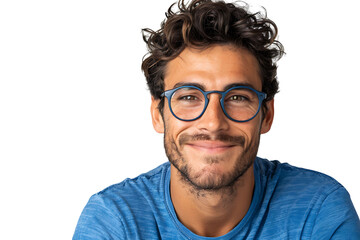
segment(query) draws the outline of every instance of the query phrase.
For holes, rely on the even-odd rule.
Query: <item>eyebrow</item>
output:
[[[199,88],[204,91],[205,91],[205,86],[203,84],[191,82],[179,82],[175,84],[173,88],[176,88],[184,86],[194,86]],[[231,83],[233,84],[229,84],[224,87],[223,91],[225,91],[233,87],[242,86],[250,87],[254,89],[256,88],[251,84],[247,83]]]
[[[204,91],[205,91],[204,88],[205,90],[205,86],[201,84],[192,82],[180,82],[176,84],[175,84],[173,88],[176,88],[184,86],[194,86],[199,88]]]
[[[254,89],[256,88],[251,84],[249,83],[234,83],[232,84],[226,85],[224,89],[224,91],[225,91],[233,87],[242,86],[250,87]]]

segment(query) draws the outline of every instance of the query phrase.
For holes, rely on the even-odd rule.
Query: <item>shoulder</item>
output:
[[[269,204],[270,208],[283,217],[291,213],[295,213],[296,216],[305,212],[310,212],[310,210],[314,217],[321,209],[329,209],[334,205],[324,204],[327,200],[335,198],[344,201],[344,195],[348,194],[344,187],[341,184],[331,177],[325,174],[312,170],[296,167],[286,163],[281,163],[278,161],[269,161],[265,159],[257,159],[257,161],[263,192],[264,203]],[[341,193],[340,195],[335,193]]]
[[[170,166],[170,163],[165,163],[146,173],[144,173],[134,178],[128,178],[121,182],[110,186],[92,196],[89,201],[88,205],[94,202],[98,205],[100,204],[116,213],[126,215],[133,209],[148,207],[150,205],[156,205],[163,200],[163,191],[166,174]]]
[[[131,233],[136,235],[140,233],[139,226],[144,226],[144,222],[149,226],[156,221],[155,216],[161,214],[162,210],[163,192],[165,177],[170,165],[167,162],[152,170],[132,179],[128,178],[121,182],[108,187],[92,196],[85,207],[78,222],[73,239],[81,239],[82,236],[89,237],[85,239],[97,239],[103,236],[111,236],[111,238],[122,239],[126,236]]]
[[[299,167],[293,166],[287,163],[281,163],[278,161],[270,161],[266,159],[257,158],[257,162],[259,171],[263,178],[267,179],[269,185],[273,181],[276,183],[277,187],[283,190],[291,190],[293,189],[298,191],[302,190],[305,191],[309,191],[313,193],[321,193],[326,195],[338,189],[343,187],[340,183],[333,178],[323,173],[312,170]]]
[[[152,192],[158,192],[161,186],[162,180],[164,180],[165,175],[171,165],[167,162],[148,172],[140,175],[134,178],[128,178],[119,183],[112,185],[97,193],[96,196],[106,198],[115,198],[123,196],[130,197],[147,193]]]
[[[359,236],[359,219],[351,201],[350,196],[346,189],[337,181],[333,178],[325,174],[312,170],[296,167],[286,163],[257,158],[258,170],[263,183],[263,204],[267,206],[268,212],[267,217],[273,221],[282,222],[282,231],[289,231],[309,237],[312,236],[321,236],[320,239],[329,239],[333,236],[346,236],[342,234],[350,233],[354,236]]]

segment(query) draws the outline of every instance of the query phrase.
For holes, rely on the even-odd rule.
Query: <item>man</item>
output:
[[[276,75],[276,62],[283,54],[283,46],[276,40],[277,28],[272,21],[258,14],[252,14],[242,7],[228,3],[206,0],[202,1],[194,0],[187,5],[182,1],[178,3],[179,11],[175,12],[170,7],[166,20],[159,31],[144,29],[144,38],[150,51],[142,65],[152,97],[151,111],[153,124],[156,131],[164,134],[164,145],[169,162],[162,165],[147,173],[112,186],[91,197],[80,218],[73,239],[206,239],[210,237],[218,239],[360,239],[360,222],[346,190],[335,180],[323,174],[256,157],[261,134],[270,131],[274,115],[274,96],[278,90]]]

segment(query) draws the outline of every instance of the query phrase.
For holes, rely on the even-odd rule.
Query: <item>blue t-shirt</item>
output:
[[[360,222],[349,195],[345,188],[329,176],[313,171],[299,168],[273,161],[257,158],[254,163],[255,187],[251,205],[246,215],[237,226],[225,235],[214,238],[201,237],[195,234],[185,227],[177,218],[171,199],[169,190],[170,182],[170,164],[166,163],[147,173],[132,179],[127,179],[120,183],[109,187],[91,197],[81,215],[72,240],[107,239],[111,240],[124,239],[142,239],[146,240],[161,239],[227,239],[259,239],[264,240],[287,239],[360,239]]]

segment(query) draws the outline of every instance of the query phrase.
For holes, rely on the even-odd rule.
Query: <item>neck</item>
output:
[[[172,201],[179,220],[189,229],[197,235],[209,237],[215,237],[224,235],[233,229],[243,218],[246,214],[251,204],[254,187],[254,179],[253,166],[248,169],[243,176],[241,176],[233,186],[217,190],[198,190],[182,180],[182,176],[174,166],[171,166],[171,172],[170,189]]]

